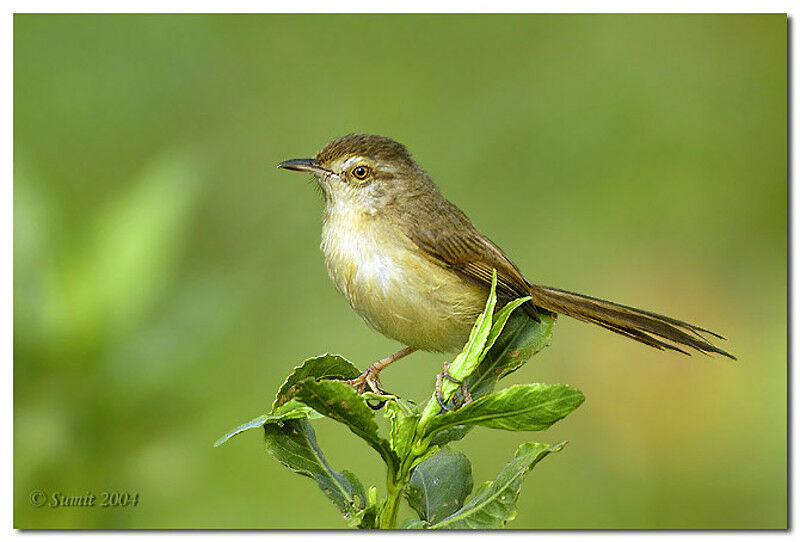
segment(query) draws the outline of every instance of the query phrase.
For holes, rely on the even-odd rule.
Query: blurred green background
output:
[[[528,434],[479,429],[455,445],[472,457],[476,482],[492,478],[521,442],[570,440],[566,450],[542,463],[525,482],[515,528],[782,528],[787,526],[787,316],[786,17],[782,15],[690,16],[318,16],[16,15],[14,21],[14,384],[15,526],[46,528],[341,528],[345,524],[312,481],[296,476],[266,455],[258,432],[250,432],[215,450],[211,445],[224,431],[265,411],[286,374],[304,358],[331,350],[363,366],[399,347],[366,327],[332,287],[318,251],[321,202],[308,180],[274,168],[283,159],[311,156],[330,139],[353,131],[386,134],[406,144],[447,195],[513,258],[531,280],[655,310],[721,331],[740,361],[658,352],[591,326],[561,318],[550,347],[508,380],[570,383],[586,393],[586,404],[546,433]],[[335,468],[347,467],[383,490],[380,459],[347,430],[324,421],[317,426],[320,441]],[[420,352],[389,369],[382,378],[387,389],[418,401],[426,400],[444,357]],[[118,490],[141,493],[136,509],[48,509],[30,505],[33,489],[74,494]]]

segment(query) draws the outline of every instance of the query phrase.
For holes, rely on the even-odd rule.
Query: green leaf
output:
[[[394,398],[386,403],[385,415],[390,419],[390,444],[391,448],[401,460],[407,456],[410,451],[420,416],[415,405],[399,398]]]
[[[501,333],[486,355],[478,368],[470,376],[467,380],[471,393],[475,398],[491,392],[498,380],[506,376],[519,368],[532,356],[549,344],[556,318],[545,314],[540,314],[540,322],[536,322],[523,313],[517,311],[510,316]]]
[[[224,435],[215,441],[214,447],[218,447],[226,442],[231,438],[247,430],[264,426],[270,415],[264,414],[244,423],[229,431]]]
[[[290,374],[280,388],[273,404],[273,410],[288,401],[296,393],[296,386],[299,382],[308,378],[321,379],[353,379],[362,373],[349,361],[338,355],[325,354],[313,358],[307,359]]]
[[[370,505],[365,510],[358,512],[358,521],[351,521],[351,525],[352,525],[359,529],[373,529],[377,528],[379,513],[379,507],[376,505]]]
[[[314,479],[325,495],[332,501],[349,521],[361,521],[360,512],[366,508],[366,497],[363,486],[353,473],[345,470],[337,472],[330,467],[317,443],[314,429],[308,421],[302,418],[264,426],[267,451],[280,462],[298,474]]]
[[[455,359],[449,368],[449,372],[452,377],[459,380],[466,378],[479,364],[485,346],[492,329],[492,318],[496,304],[496,294],[497,274],[493,269],[493,277],[490,291],[484,311],[477,319],[470,333],[469,339],[462,351]],[[452,382],[446,381],[450,392],[454,391],[459,386]],[[443,392],[447,398],[444,387]]]
[[[493,276],[490,291],[484,311],[476,320],[471,330],[469,338],[463,349],[449,366],[448,372],[455,380],[463,380],[479,365],[484,348],[492,326],[492,317],[496,303],[496,295],[497,273],[493,268]],[[424,424],[440,410],[435,391],[426,406],[421,417],[421,423]],[[441,392],[445,402],[451,397],[459,385],[449,380],[444,380],[441,387]]]
[[[274,412],[259,416],[233,429],[221,437],[214,443],[214,447],[218,447],[233,437],[247,430],[263,426],[270,423],[276,423],[291,419],[312,418],[322,417],[308,406],[296,400],[292,400],[277,408]]]
[[[549,344],[555,319],[548,315],[540,314],[540,322],[535,322],[519,310],[511,314],[501,333],[489,350],[477,369],[467,379],[467,385],[474,400],[491,393],[499,380],[522,366],[526,360]],[[440,445],[463,438],[474,426],[454,426],[439,432],[433,436],[432,443]],[[500,322],[500,310],[496,316],[495,321]]]
[[[470,403],[457,410],[443,413],[433,418],[425,429],[428,435],[440,430],[460,425],[481,425],[487,427],[516,431],[529,431],[546,429],[578,407],[584,400],[583,394],[577,389],[564,385],[529,384],[512,386],[492,395],[485,396]]]
[[[329,380],[316,381],[310,377],[295,384],[297,398],[321,414],[346,425],[352,432],[364,440],[381,455],[386,463],[393,464],[395,460],[390,448],[389,443],[378,435],[378,428],[375,418],[375,412],[366,404],[366,400],[349,385],[337,381]]]
[[[503,308],[494,315],[492,325],[488,336],[485,343],[482,355],[482,359],[486,356],[502,332],[513,311],[531,299],[529,295],[528,297],[519,298],[506,304]]]
[[[432,435],[430,443],[436,446],[442,446],[450,442],[459,440],[465,437],[475,426],[470,425],[455,425],[438,431]]]
[[[466,456],[461,452],[447,448],[443,448],[415,468],[405,491],[405,496],[409,504],[418,514],[421,519],[431,523],[435,523],[454,513],[462,507],[473,487],[473,482],[470,463]]]
[[[534,443],[525,443],[518,449],[513,460],[507,464],[493,481],[482,484],[473,497],[459,510],[429,527],[437,529],[493,529],[502,528],[516,516],[516,505],[524,476],[542,459],[550,453],[560,451],[565,443],[553,446]]]

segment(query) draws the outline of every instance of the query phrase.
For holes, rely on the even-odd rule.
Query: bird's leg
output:
[[[368,388],[373,392],[379,395],[385,394],[381,387],[378,373],[394,362],[410,354],[417,349],[409,346],[395,353],[372,364],[359,376],[353,379],[344,381],[344,383],[354,387],[359,393],[363,393]]]
[[[462,394],[463,400],[454,397],[454,403],[457,409],[472,402],[473,400],[467,384],[465,380],[458,380],[449,374],[449,367],[452,362],[448,361],[443,365],[442,371],[436,375],[435,395],[438,403],[445,412],[451,410],[445,403],[442,391],[442,385],[444,378],[454,383],[459,384]]]
[[[467,405],[473,401],[469,388],[465,380],[461,382],[461,388],[463,399],[464,397],[463,405]]]
[[[444,413],[451,410],[446,404],[443,397],[442,390],[443,377],[446,370],[442,369],[444,370],[436,375],[435,390],[435,395],[437,402],[441,408]]]

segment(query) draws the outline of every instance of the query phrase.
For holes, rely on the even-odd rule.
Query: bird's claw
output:
[[[368,390],[367,389],[378,395],[386,395],[386,392],[382,389],[378,374],[379,374],[379,370],[375,370],[371,365],[359,376],[353,379],[343,381],[343,383],[355,388],[358,393],[361,394]]]
[[[471,403],[473,400],[466,381],[457,379],[448,373],[450,363],[446,363],[443,367],[441,372],[437,374],[436,378],[435,393],[436,400],[444,412],[455,410],[447,406],[442,391],[442,384],[445,379],[460,386],[461,394],[461,398],[454,396],[453,403],[456,409],[460,408],[465,405]]]
[[[382,389],[378,373],[380,371],[371,366],[355,379],[341,381],[354,388],[360,394],[371,392],[376,395],[383,396],[392,395]],[[388,400],[371,397],[366,399],[367,406],[374,410],[381,410]]]

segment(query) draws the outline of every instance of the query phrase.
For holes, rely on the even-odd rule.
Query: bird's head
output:
[[[279,168],[311,173],[321,188],[328,204],[347,207],[374,214],[388,205],[400,205],[405,199],[433,186],[429,177],[413,159],[405,146],[387,137],[354,133],[331,141],[313,158],[287,160],[279,164]]]

